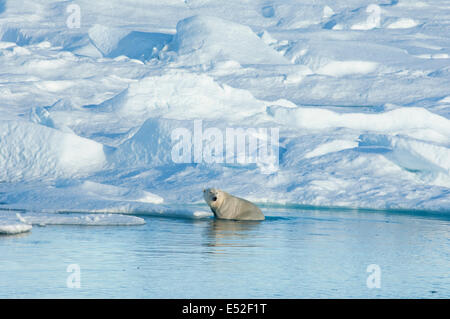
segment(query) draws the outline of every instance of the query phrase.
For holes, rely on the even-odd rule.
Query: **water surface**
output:
[[[309,210],[263,208],[267,218],[264,222],[242,222],[145,216],[146,225],[136,226],[34,226],[30,233],[14,236],[0,236],[0,298],[6,298],[403,298],[450,298],[450,221],[444,214],[441,218],[413,212],[349,211],[334,209]],[[67,268],[72,263],[80,266],[81,288],[68,288],[66,282],[69,275]],[[368,288],[366,281],[368,277],[367,266],[377,264],[381,269],[380,288]]]

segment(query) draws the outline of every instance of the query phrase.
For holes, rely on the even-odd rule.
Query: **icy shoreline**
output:
[[[89,226],[133,226],[145,224],[145,221],[141,218],[134,216],[115,214],[81,214],[78,212],[74,212],[69,214],[55,213],[31,212],[24,212],[18,213],[14,211],[2,210],[0,207],[0,235],[13,235],[31,231],[34,225],[40,226],[55,225],[66,225]]]
[[[237,0],[221,6],[209,1],[168,2],[156,4],[135,1],[125,4],[99,0],[95,5],[81,0],[82,26],[70,29],[66,23],[67,15],[65,2],[29,2],[31,10],[24,12],[23,5],[8,0],[0,14],[0,202],[0,207],[36,211],[67,211],[131,213],[138,211],[156,211],[201,202],[201,190],[206,187],[216,187],[258,203],[289,203],[295,205],[448,212],[450,208],[450,59],[449,8],[445,1],[434,0],[429,4],[418,1],[374,1],[381,15],[374,25],[365,1],[355,0],[345,5],[303,1],[274,1],[270,4],[259,2],[244,5]],[[173,142],[171,133],[177,128],[192,129],[195,120],[202,120],[204,129],[213,128],[223,132],[228,128],[279,128],[279,159],[277,168],[267,175],[256,165],[195,163],[177,164],[172,159]]]

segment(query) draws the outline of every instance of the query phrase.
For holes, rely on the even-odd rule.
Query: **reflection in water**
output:
[[[207,246],[212,247],[249,247],[249,245],[242,245],[242,243],[246,239],[257,231],[261,227],[262,221],[241,221],[225,220],[213,219],[207,228]],[[223,253],[223,250],[216,250],[218,251],[213,251],[213,253]]]

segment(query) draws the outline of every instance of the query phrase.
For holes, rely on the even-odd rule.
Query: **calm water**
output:
[[[450,220],[446,217],[419,216],[406,213],[327,210],[286,210],[265,208],[267,220],[263,222],[229,222],[210,219],[196,220],[177,218],[145,217],[146,225],[136,226],[34,226],[32,232],[18,236],[0,236],[0,298],[67,298],[327,298],[423,298],[450,298]],[[81,288],[68,288],[66,282],[69,275],[66,268],[71,264],[78,264],[81,271]],[[366,282],[370,273],[366,271],[369,264],[376,264],[381,268],[380,288],[368,289]]]

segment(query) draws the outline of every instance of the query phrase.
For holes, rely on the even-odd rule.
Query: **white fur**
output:
[[[216,218],[221,219],[244,220],[264,220],[265,218],[260,209],[252,203],[244,199],[232,195],[220,190],[213,188],[208,188],[203,191],[204,198],[214,214]]]

